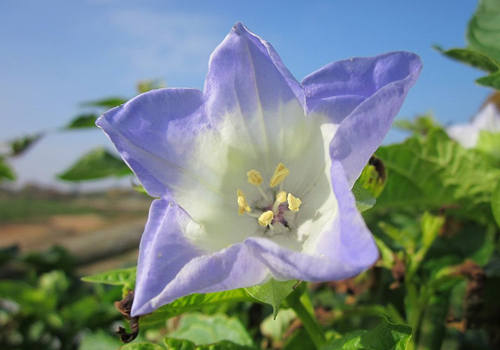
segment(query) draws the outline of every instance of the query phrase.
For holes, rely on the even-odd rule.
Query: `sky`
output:
[[[473,83],[482,73],[443,57],[431,47],[437,43],[445,48],[465,47],[464,30],[477,4],[471,0],[325,0],[321,1],[289,0],[132,0],[1,0],[0,5],[0,143],[28,134],[43,131],[50,132],[26,154],[10,162],[18,175],[17,184],[34,183],[68,190],[74,187],[56,179],[56,175],[69,167],[81,156],[100,145],[112,149],[112,145],[100,130],[55,132],[77,115],[87,111],[81,103],[111,96],[134,97],[138,80],[161,79],[170,87],[193,87],[202,89],[210,54],[224,38],[236,22],[241,21],[251,30],[271,43],[280,55],[284,63],[299,81],[308,74],[333,61],[358,56],[369,56],[401,50],[414,52],[421,56],[424,66],[420,79],[410,92],[397,118],[412,118],[420,113],[432,112],[443,125],[468,121],[491,91]],[[391,130],[384,143],[401,141],[405,134]],[[110,185],[109,181],[97,181],[85,186],[95,188]]]

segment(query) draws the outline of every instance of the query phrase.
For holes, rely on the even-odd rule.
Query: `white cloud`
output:
[[[193,14],[171,13],[154,13],[141,10],[137,11],[131,10],[122,10],[111,14],[111,23],[117,27],[126,37],[126,46],[121,44],[117,52],[121,59],[129,59],[134,69],[138,70],[143,76],[158,76],[159,74],[168,76],[173,73],[190,74],[197,75],[206,73],[209,55],[222,39],[221,34],[220,22],[216,18]]]

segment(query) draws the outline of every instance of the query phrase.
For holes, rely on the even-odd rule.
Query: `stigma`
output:
[[[268,183],[264,182],[265,177],[258,170],[252,169],[247,172],[247,182],[255,187],[259,195],[249,197],[252,198],[261,197],[262,199],[253,201],[254,203],[248,203],[245,195],[241,189],[237,189],[238,215],[246,214],[257,219],[259,226],[263,227],[264,232],[272,236],[290,231],[290,227],[295,227],[295,223],[290,221],[295,219],[296,213],[299,211],[302,201],[291,193],[287,192],[285,180],[290,175],[290,171],[283,163],[279,163],[270,177]]]

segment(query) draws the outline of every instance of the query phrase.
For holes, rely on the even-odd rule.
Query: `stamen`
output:
[[[259,225],[263,226],[267,226],[271,224],[272,220],[274,219],[274,215],[273,211],[269,211],[271,210],[265,212],[259,217],[258,221]]]
[[[262,183],[263,179],[261,175],[261,173],[256,170],[250,170],[247,174],[248,182],[258,188],[259,192],[263,197],[263,198],[268,201],[272,201],[271,200],[268,195],[264,192],[260,185]]]
[[[288,209],[294,212],[298,212],[299,210],[299,206],[301,205],[302,201],[298,198],[294,197],[291,193],[289,193],[287,198],[288,202]]]
[[[284,203],[286,200],[287,195],[285,191],[280,191],[282,192],[277,193],[275,203],[274,201],[273,208],[272,208],[274,213],[277,213],[279,205],[282,203]]]
[[[256,186],[260,186],[263,180],[260,172],[259,172],[255,170],[249,170],[251,171],[247,172],[248,182],[249,183]]]
[[[271,179],[270,182],[270,187],[273,188],[283,182],[285,178],[289,175],[289,170],[283,163],[279,163],[275,170],[274,174]]]
[[[251,212],[251,209],[248,204],[246,200],[246,198],[243,192],[239,188],[237,191],[238,212],[239,215],[242,215],[245,211],[247,212]]]

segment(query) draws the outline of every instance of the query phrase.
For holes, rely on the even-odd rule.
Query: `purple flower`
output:
[[[372,237],[355,205],[355,200],[350,190],[369,158],[383,140],[409,89],[415,83],[421,68],[419,56],[405,52],[395,52],[371,58],[356,58],[330,64],[311,74],[299,83],[286,68],[270,44],[237,23],[211,56],[204,92],[194,89],[162,89],[143,94],[103,115],[97,123],[106,133],[148,192],[159,199],[153,202],[141,243],[133,315],[145,314],[180,297],[194,293],[205,293],[251,286],[266,282],[272,277],[278,280],[330,281],[344,279],[360,273],[376,261],[378,252]]]

